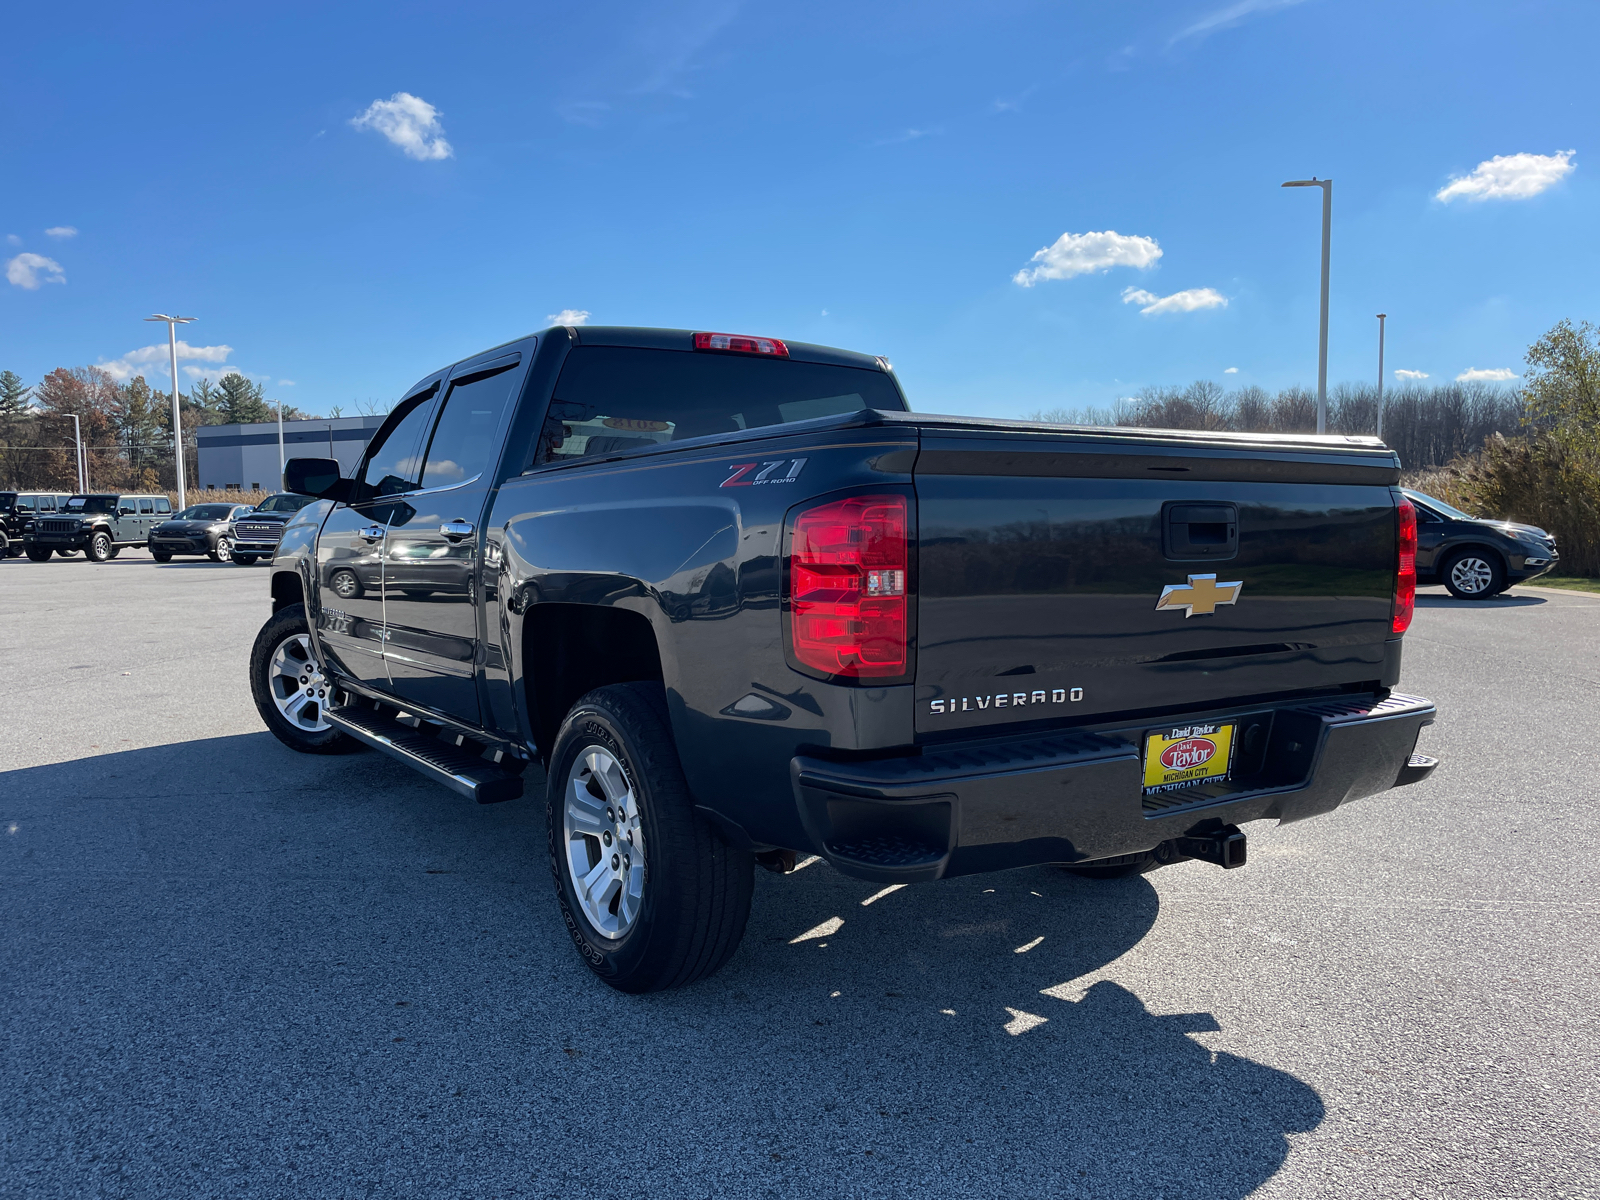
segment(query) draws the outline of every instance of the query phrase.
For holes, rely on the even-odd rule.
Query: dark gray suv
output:
[[[1554,537],[1545,531],[1530,525],[1472,517],[1435,498],[1409,489],[1401,489],[1416,507],[1418,543],[1416,569],[1418,584],[1442,584],[1458,599],[1485,599],[1519,583],[1527,583],[1549,572],[1560,560]]]

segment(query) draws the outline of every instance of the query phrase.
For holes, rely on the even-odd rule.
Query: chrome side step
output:
[[[497,803],[521,797],[524,789],[520,771],[511,770],[473,752],[471,743],[461,738],[459,745],[427,731],[433,727],[405,714],[398,715],[359,701],[324,711],[327,722],[352,737],[403,762],[421,774],[480,804]]]

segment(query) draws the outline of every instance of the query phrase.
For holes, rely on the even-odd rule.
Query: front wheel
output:
[[[1446,562],[1441,573],[1447,590],[1458,599],[1486,599],[1504,590],[1507,585],[1504,569],[1492,555],[1475,551],[1464,551],[1453,556]]]
[[[158,563],[167,563],[171,561],[172,555],[170,552],[161,550],[152,550],[151,555],[154,561]]]
[[[568,714],[554,743],[547,780],[546,811],[551,865],[561,914],[580,955],[595,974],[619,992],[641,993],[681,986],[712,975],[730,958],[743,936],[753,892],[753,854],[730,846],[694,807],[670,732],[663,690],[659,684],[629,683],[600,688],[583,697]]]
[[[78,552],[74,549],[59,548],[54,551],[58,556],[64,559],[73,557]]]
[[[343,753],[359,749],[361,744],[328,724],[325,709],[332,703],[334,686],[323,674],[312,651],[304,604],[294,604],[277,611],[257,635],[250,657],[250,685],[257,708],[268,729],[285,744],[302,753],[317,754]]]
[[[99,564],[109,561],[114,555],[114,549],[110,535],[104,532],[95,532],[91,536],[85,549],[85,553],[89,560]]]
[[[253,554],[245,554],[231,553],[229,557],[234,564],[242,566],[249,566],[254,565],[257,560],[258,556]]]
[[[30,547],[25,547],[25,552],[30,561],[37,563],[48,562],[51,557],[51,550],[47,548]]]
[[[221,535],[212,551],[208,553],[208,557],[216,563],[232,557],[232,544],[229,538]]]

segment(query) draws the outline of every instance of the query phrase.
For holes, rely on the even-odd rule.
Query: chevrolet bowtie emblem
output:
[[[1235,604],[1242,590],[1242,581],[1218,583],[1216,574],[1189,575],[1187,585],[1165,585],[1156,605],[1156,609],[1184,609],[1186,618],[1196,615],[1213,615],[1218,606]]]

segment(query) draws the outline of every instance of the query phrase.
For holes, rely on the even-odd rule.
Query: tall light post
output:
[[[1378,365],[1377,422],[1377,436],[1381,439],[1383,435],[1384,400],[1383,396],[1384,386],[1384,368],[1385,328],[1386,314],[1380,313],[1376,315],[1380,323],[1379,332]]]
[[[75,414],[69,414],[74,423],[75,436],[74,434],[77,472],[77,488],[80,494],[87,494],[87,464],[81,436],[81,426],[79,416]]]
[[[198,318],[156,314],[144,319],[148,321],[159,321],[168,323],[172,387],[172,414],[175,449],[175,463],[179,510],[186,508],[186,496],[185,469],[178,387],[175,324],[193,322]]]
[[[282,406],[281,398],[276,403],[277,409],[278,439],[280,454],[280,481],[286,466]]]
[[[1310,180],[1290,181],[1283,183],[1281,187],[1319,187],[1323,189],[1322,221],[1321,300],[1317,413],[1317,434],[1326,433],[1326,391],[1330,260],[1332,180],[1320,180],[1314,177]]]

